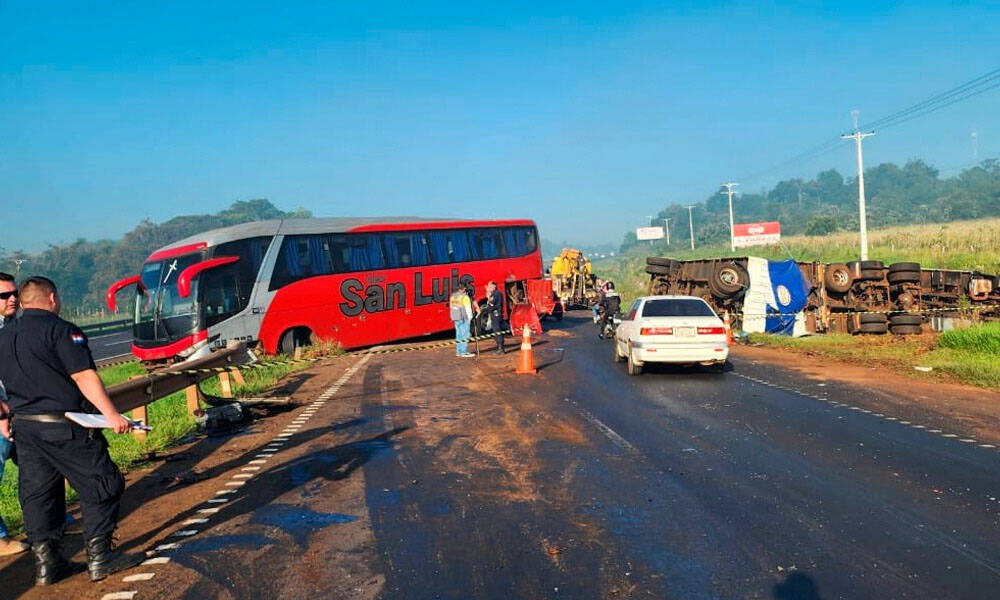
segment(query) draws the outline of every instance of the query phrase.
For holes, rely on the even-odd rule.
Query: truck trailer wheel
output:
[[[666,267],[673,267],[678,261],[668,258],[651,256],[646,258],[646,265],[654,265]]]
[[[737,294],[745,288],[749,287],[749,276],[746,270],[741,266],[735,263],[729,263],[727,264],[718,265],[714,268],[709,282],[709,286],[714,295],[721,298],[728,298]]]
[[[853,277],[851,271],[847,265],[839,263],[833,263],[827,266],[824,275],[824,283],[827,290],[837,293],[845,293],[850,290],[853,283]]]
[[[922,333],[922,329],[920,325],[891,325],[890,328],[891,333],[895,335],[916,335]]]

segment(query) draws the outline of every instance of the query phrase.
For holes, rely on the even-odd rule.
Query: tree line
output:
[[[941,178],[939,171],[921,160],[910,160],[901,167],[890,162],[864,170],[868,228],[876,228],[894,225],[945,222],[1000,215],[1000,160],[990,159],[948,178]],[[742,193],[734,198],[734,222],[739,223],[779,221],[783,235],[823,235],[842,230],[856,231],[859,226],[857,178],[845,178],[836,170],[830,168],[808,181],[798,178],[781,181],[771,189],[755,193]],[[693,213],[696,245],[722,244],[729,240],[728,199],[724,194],[715,194],[695,206]],[[688,210],[682,205],[670,205],[660,211],[651,225],[662,226],[665,218],[669,218],[671,239],[689,240]],[[621,247],[622,253],[637,244],[635,231],[627,232]]]
[[[49,244],[46,249],[35,253],[0,248],[0,270],[12,273],[19,271],[19,276],[44,275],[56,281],[65,305],[78,315],[103,310],[105,293],[111,283],[138,272],[145,259],[155,250],[189,236],[208,230],[252,221],[285,218],[307,218],[312,216],[310,212],[302,208],[289,212],[281,211],[266,199],[233,202],[229,208],[214,214],[179,216],[158,224],[146,218],[119,240],[106,240],[91,241],[80,239],[64,244]]]

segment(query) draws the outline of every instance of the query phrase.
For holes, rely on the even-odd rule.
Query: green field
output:
[[[153,429],[143,442],[131,434],[119,435],[105,431],[109,444],[111,456],[123,470],[131,469],[145,461],[150,452],[162,450],[195,430],[194,418],[187,412],[185,392],[181,391],[156,401],[148,406],[148,420]],[[246,397],[258,395],[276,385],[281,378],[290,373],[311,366],[311,362],[275,362],[264,368],[243,369],[246,386],[238,386],[234,388],[235,395]],[[8,460],[0,487],[0,513],[12,533],[19,533],[23,527],[20,506],[17,500],[17,467]],[[138,363],[130,363],[101,370],[100,374],[106,385],[110,386],[127,380],[131,377],[145,372]],[[221,390],[218,378],[213,378],[200,385],[205,394],[220,395]],[[331,352],[331,348],[323,346],[316,349],[308,356],[321,356]],[[71,488],[67,493],[67,499],[70,503],[76,499]]]

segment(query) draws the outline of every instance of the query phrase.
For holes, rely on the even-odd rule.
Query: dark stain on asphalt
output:
[[[264,506],[255,511],[251,517],[250,523],[254,524],[278,527],[293,538],[299,546],[306,547],[308,536],[321,528],[336,524],[342,524],[356,521],[359,517],[340,513],[329,513],[315,512],[304,506],[277,503]]]

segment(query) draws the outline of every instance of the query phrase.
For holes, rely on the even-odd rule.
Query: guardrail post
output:
[[[131,415],[133,420],[142,422],[145,425],[149,425],[148,420],[148,415],[147,406],[144,405],[133,409]],[[141,442],[145,441],[147,437],[147,431],[136,429],[132,431],[133,436]]]
[[[202,395],[197,383],[186,387],[185,389],[188,413],[192,415],[198,410],[200,410],[200,402]]]
[[[232,385],[231,386],[230,373],[227,371],[220,371],[218,375],[220,384],[222,398],[233,398]]]

